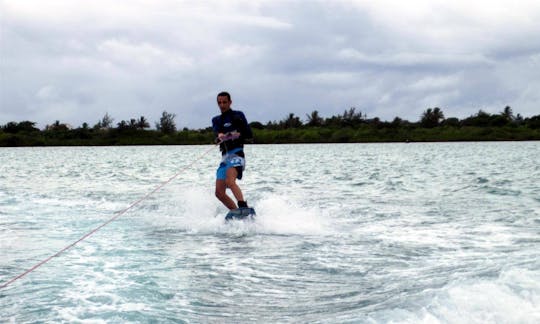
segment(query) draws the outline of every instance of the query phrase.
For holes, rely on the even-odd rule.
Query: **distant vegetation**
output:
[[[426,109],[422,114],[419,121],[412,122],[396,117],[391,121],[382,121],[378,118],[369,118],[353,107],[336,116],[325,118],[319,115],[317,109],[307,116],[305,121],[291,113],[279,121],[271,121],[264,124],[254,120],[250,124],[254,132],[254,142],[262,144],[283,143],[336,143],[359,142],[403,142],[436,141],[491,141],[514,140],[540,140],[540,115],[524,118],[520,114],[514,115],[511,107],[507,106],[498,114],[490,114],[481,110],[467,118],[461,120],[455,117],[445,118],[443,111],[438,107]],[[200,144],[213,143],[214,136],[211,128],[177,130],[175,121],[176,115],[164,111],[155,129],[150,129],[150,124],[144,116],[118,122],[114,128],[113,118],[107,114],[91,128],[86,122],[76,129],[58,120],[41,130],[35,127],[36,123],[31,121],[10,122],[0,127],[0,146],[26,146],[145,145]]]

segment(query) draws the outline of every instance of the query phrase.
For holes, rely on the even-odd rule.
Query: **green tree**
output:
[[[150,126],[149,122],[148,122],[144,116],[141,116],[137,121],[136,126],[137,124],[137,128],[142,130],[146,128],[149,128]]]
[[[35,132],[39,131],[39,129],[35,127],[36,122],[27,121],[23,121],[18,123],[16,122],[9,122],[5,125],[1,127],[0,128],[1,129],[6,133],[30,132]]]
[[[8,133],[16,133],[19,131],[18,124],[17,122],[12,121],[10,122],[9,122],[0,128],[5,132]]]
[[[540,115],[536,115],[525,119],[524,122],[526,126],[532,129],[540,129]]]
[[[403,122],[403,120],[401,118],[396,116],[390,124],[390,127],[395,128],[397,128],[401,126]]]
[[[299,117],[295,116],[294,113],[290,113],[287,117],[280,122],[281,129],[282,128],[286,128],[284,129],[291,128],[298,128],[302,126],[302,122],[300,121]]]
[[[307,115],[307,126],[313,126],[315,127],[322,126],[323,122],[323,117],[322,119],[319,115],[319,111],[315,110],[310,113],[312,114]]]
[[[500,114],[506,121],[510,122],[514,120],[514,117],[512,109],[510,106],[506,106],[502,112]]]
[[[351,107],[343,113],[342,119],[342,123],[346,126],[354,126],[359,124],[364,120],[366,116],[362,114],[362,111],[356,112],[356,107]]]
[[[489,125],[491,120],[491,115],[488,113],[480,109],[477,113],[476,115],[473,115],[463,120],[462,123],[465,126],[476,126],[480,127]]]
[[[519,113],[515,116],[514,121],[514,123],[518,125],[522,125],[524,123],[524,119],[522,115]]]
[[[254,129],[264,129],[264,125],[261,123],[257,121],[254,121],[249,123],[250,127]]]
[[[163,111],[162,116],[159,123],[156,123],[156,129],[160,131],[165,134],[171,134],[175,132],[176,130],[176,124],[174,120],[176,116],[175,114],[169,113],[165,111]]]
[[[108,129],[112,128],[114,119],[107,113],[106,113],[103,118],[94,125],[94,129]]]
[[[125,130],[130,128],[130,126],[128,122],[124,120],[120,121],[122,122],[117,123],[117,129],[120,130]]]
[[[431,128],[435,127],[440,125],[440,124],[444,119],[444,115],[441,109],[437,107],[433,108],[429,108],[422,114],[420,123],[422,127]]]
[[[46,126],[46,130],[57,132],[62,131],[68,131],[69,129],[68,125],[64,123],[60,123],[59,119],[58,121],[57,119],[52,125],[48,125]]]
[[[441,124],[445,126],[447,126],[458,127],[460,124],[460,122],[458,118],[454,117],[449,117],[451,118],[446,118]]]

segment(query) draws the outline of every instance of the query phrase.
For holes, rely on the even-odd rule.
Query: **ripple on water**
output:
[[[540,270],[540,215],[537,178],[539,161],[531,161],[530,152],[539,151],[539,142],[515,143],[444,143],[324,145],[324,149],[332,156],[332,166],[321,160],[319,145],[273,146],[248,146],[249,165],[241,184],[248,201],[258,211],[255,223],[224,223],[225,208],[218,203],[213,194],[214,173],[219,153],[201,159],[198,169],[190,171],[87,239],[0,292],[1,317],[16,322],[351,322],[464,322],[504,322],[539,322]],[[145,194],[201,153],[207,146],[46,148],[35,150],[0,150],[0,160],[9,162],[0,182],[0,282],[6,281],[84,235]],[[37,180],[34,184],[27,181],[29,174]]]

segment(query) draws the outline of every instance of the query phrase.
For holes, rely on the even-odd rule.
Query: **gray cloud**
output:
[[[45,4],[35,1],[4,1],[0,3],[1,50],[0,55],[0,124],[10,121],[33,120],[44,126],[58,119],[76,126],[84,122],[95,123],[107,112],[118,121],[143,115],[152,121],[157,121],[163,110],[176,113],[179,127],[208,127],[210,117],[218,113],[214,95],[221,90],[229,90],[233,96],[233,106],[244,110],[250,119],[263,122],[280,119],[290,112],[303,117],[314,109],[328,117],[354,106],[371,116],[389,119],[398,116],[415,121],[427,107],[441,107],[447,116],[465,117],[481,109],[499,113],[507,104],[525,116],[539,114],[540,72],[540,22],[540,5],[532,1],[455,2],[418,0],[406,2],[387,1],[357,1],[333,2],[258,1],[206,2],[200,4],[171,1],[90,2],[54,1]]]

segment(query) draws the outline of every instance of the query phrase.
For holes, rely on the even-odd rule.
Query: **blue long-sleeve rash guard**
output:
[[[240,148],[243,149],[245,140],[253,138],[253,134],[244,114],[241,111],[229,110],[213,118],[212,123],[214,134],[217,137],[219,133],[240,132],[240,138],[225,141],[220,144],[220,149],[224,155],[229,151]]]

